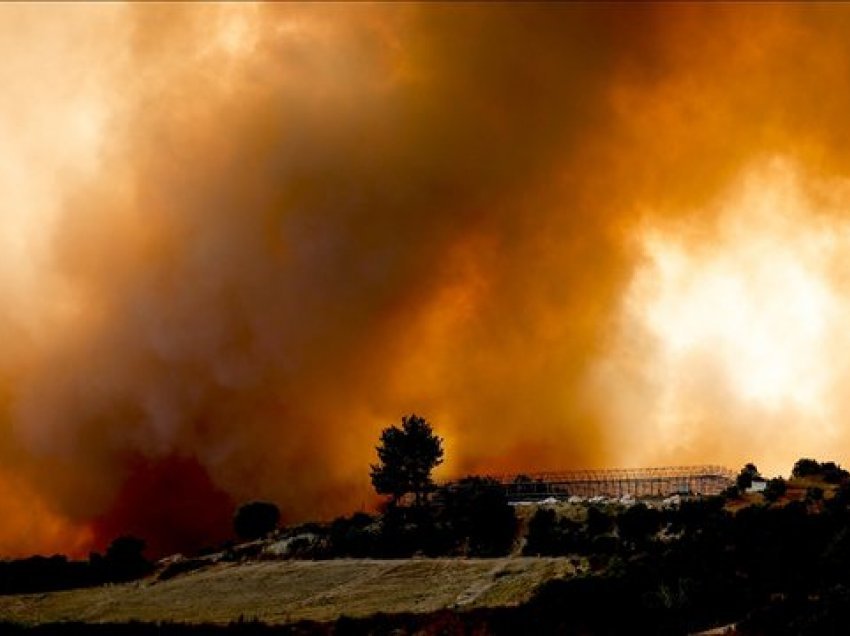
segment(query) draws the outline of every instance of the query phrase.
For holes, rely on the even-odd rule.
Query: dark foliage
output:
[[[394,506],[404,494],[413,493],[417,506],[424,502],[424,495],[432,489],[431,471],[442,462],[444,453],[442,446],[442,439],[434,434],[430,424],[423,418],[413,414],[402,418],[402,428],[393,426],[383,430],[377,450],[379,463],[371,466],[371,481],[377,493],[389,495]]]
[[[743,633],[774,634],[842,633],[850,618],[850,518],[845,501],[819,513],[811,513],[803,502],[791,502],[783,507],[751,506],[733,515],[723,511],[721,498],[686,503],[665,515],[669,528],[681,532],[680,539],[664,544],[645,539],[630,548],[624,542],[622,556],[608,561],[599,575],[547,584],[531,605],[536,620],[541,620],[542,629],[574,633],[685,633],[738,621],[752,612],[752,616],[741,624]],[[632,536],[641,536],[652,524],[639,523]],[[574,612],[557,614],[557,607],[575,608]],[[605,612],[605,607],[618,607],[618,612]]]
[[[393,558],[417,555],[436,556],[460,554],[459,544],[461,540],[449,522],[445,519],[440,510],[428,507],[399,508],[393,507],[386,511],[381,520],[381,533],[378,552],[376,556]]]
[[[302,623],[274,628],[249,623],[230,626],[227,633],[443,634],[466,633],[685,634],[735,622],[742,634],[842,634],[850,620],[850,492],[841,489],[816,509],[795,500],[783,506],[750,506],[733,514],[724,510],[721,497],[682,502],[680,508],[663,512],[635,506],[616,517],[618,531],[630,539],[619,541],[601,518],[580,524],[559,518],[552,508],[541,508],[530,521],[527,554],[587,554],[594,573],[544,584],[530,602],[516,608],[478,609],[463,612],[441,611],[428,614],[377,615],[359,619],[343,618],[331,624]],[[375,551],[451,553],[456,547],[463,516],[489,492],[490,483],[473,482],[474,498],[457,498],[452,504],[467,510],[454,519],[434,508],[393,508],[382,519],[360,514],[335,522],[329,533],[333,542],[357,552],[357,532],[380,532],[380,539],[373,544]],[[155,632],[142,625],[109,626],[109,630],[73,631],[74,626],[62,625],[57,633],[160,634],[206,633],[199,627],[165,625]],[[667,529],[663,540],[657,529]]]
[[[90,560],[91,564],[99,563],[103,568],[106,575],[105,578],[111,581],[125,581],[139,578],[149,573],[151,569],[151,565],[144,557],[145,542],[135,537],[129,536],[122,536],[114,540],[107,549],[105,557],[101,561]]]
[[[850,473],[833,462],[826,462],[821,465],[821,474],[825,482],[836,484],[845,481],[850,477]]]
[[[583,524],[558,516],[553,508],[539,508],[529,522],[527,538],[523,553],[528,556],[559,556],[572,554],[607,555],[615,552],[619,549],[620,541],[615,537],[606,533],[614,528],[614,522],[610,515],[592,506],[588,511],[587,521]]]
[[[735,622],[741,634],[843,634],[850,623],[850,484],[843,482],[830,498],[810,490],[806,501],[748,506],[734,513],[725,510],[723,497],[686,500],[676,509],[661,511],[638,504],[613,517],[592,506],[582,524],[559,517],[553,508],[539,508],[530,521],[526,554],[577,554],[586,556],[591,572],[571,579],[549,581],[529,602],[517,608],[481,608],[463,612],[441,611],[428,614],[380,614],[365,618],[342,618],[332,624],[302,623],[272,628],[255,623],[238,623],[222,629],[230,633],[438,634],[471,633],[681,634],[695,632]],[[512,536],[515,520],[499,485],[489,479],[464,479],[441,493],[442,506],[391,507],[380,518],[359,513],[313,529],[327,542],[333,555],[395,556],[498,553]],[[137,624],[110,626],[104,631],[75,631],[75,623],[40,633],[176,634],[217,633],[202,626],[155,626]],[[91,562],[127,562],[141,551],[137,543],[121,540]],[[39,558],[27,567],[46,570],[79,567],[61,557]],[[780,494],[785,481],[772,479],[768,487]],[[90,576],[96,566],[84,563]],[[1,633],[20,633],[12,628]]]
[[[784,479],[780,477],[778,477],[768,481],[763,494],[766,500],[772,502],[776,501],[780,497],[786,493],[787,485]]]
[[[835,511],[842,510],[848,506],[850,506],[850,482],[844,482],[835,490],[832,499],[825,501],[824,505],[829,509]]]
[[[614,526],[614,521],[610,516],[595,506],[590,506],[587,511],[586,527],[588,535],[594,537],[598,535],[606,533],[612,530]]]
[[[514,509],[508,504],[504,489],[498,482],[492,479],[479,477],[467,477],[447,488],[444,494],[443,518],[451,530],[454,537],[466,543],[465,553],[471,556],[496,556],[508,553],[515,535],[516,521]]]
[[[331,549],[333,556],[364,557],[375,555],[380,552],[380,534],[375,525],[377,519],[364,513],[356,513],[350,517],[340,517],[333,521],[330,527],[329,538]]]
[[[814,477],[818,477],[822,479],[827,483],[831,483],[835,484],[840,483],[850,478],[850,473],[833,462],[827,462],[821,463],[813,459],[802,458],[795,463],[792,472],[792,476],[796,478]]]
[[[686,501],[677,509],[662,513],[636,506],[618,515],[617,522],[622,541],[604,533],[599,535],[600,543],[586,540],[592,518],[581,528],[559,518],[552,509],[539,509],[530,523],[526,554],[586,553],[595,573],[568,580],[548,582],[531,602],[519,610],[516,619],[527,630],[543,633],[619,634],[624,633],[682,634],[740,621],[739,629],[745,634],[845,634],[850,617],[850,487],[841,487],[835,496],[814,509],[801,501],[792,501],[783,506],[750,506],[733,515],[723,509],[723,497]],[[510,622],[500,617],[497,625],[487,625],[495,633]],[[662,541],[656,531],[665,528],[669,539]]]
[[[70,561],[65,555],[43,556],[35,556],[24,559],[0,561],[0,594],[34,593],[99,585],[105,583],[120,582],[142,577],[152,572],[152,564],[144,558],[144,542],[137,538],[125,536],[117,538],[109,547],[105,556],[92,552],[88,561]]]
[[[741,489],[736,485],[731,485],[722,491],[720,494],[721,497],[728,500],[731,499],[738,499],[741,495]]]
[[[753,611],[738,626],[741,633],[762,636],[832,635],[836,636],[846,634],[850,619],[850,589],[846,584],[833,586],[814,597],[786,596],[777,595]]]
[[[70,561],[63,555],[55,555],[50,557],[38,556],[15,560],[0,562],[0,593],[7,594],[40,592],[96,585],[99,581],[96,574],[96,568],[91,567],[88,561]],[[98,555],[93,555],[94,562],[103,558]]]
[[[235,513],[233,522],[235,534],[245,540],[254,540],[264,537],[276,529],[280,520],[280,511],[274,503],[255,501],[240,506]]]
[[[736,481],[736,485],[739,491],[744,491],[750,488],[754,479],[761,479],[761,476],[756,466],[752,463],[746,464],[737,477]]]
[[[331,557],[351,556],[355,557],[403,558],[419,554],[429,556],[459,555],[470,556],[496,556],[508,553],[515,537],[516,520],[513,508],[507,504],[504,488],[492,479],[474,477],[461,480],[439,491],[441,506],[388,507],[380,517],[374,517],[361,513],[336,519],[329,527],[327,550],[322,556]]]
[[[809,487],[806,491],[806,500],[810,502],[818,502],[823,500],[824,492],[823,488],[817,487]]]
[[[663,518],[662,513],[643,504],[639,503],[628,508],[617,516],[617,525],[621,540],[637,545],[641,545],[652,537],[660,528]]]
[[[575,543],[572,529],[565,524],[566,520],[558,520],[554,509],[548,508],[542,508],[537,510],[529,523],[526,544],[524,548],[524,554],[528,556],[556,555],[567,554],[573,551]]]
[[[792,477],[799,478],[818,475],[820,474],[820,463],[815,460],[806,458],[800,458],[794,465],[792,472]]]
[[[667,521],[671,530],[675,533],[682,532],[690,536],[695,536],[709,528],[721,527],[727,519],[727,514],[724,508],[724,501],[722,497],[710,497],[683,501],[680,506],[667,512]]]

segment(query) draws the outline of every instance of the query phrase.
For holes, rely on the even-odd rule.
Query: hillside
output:
[[[126,584],[49,593],[0,597],[0,620],[32,624],[72,620],[94,622],[161,621],[225,623],[243,618],[278,623],[307,619],[321,621],[332,620],[340,616],[366,616],[379,612],[428,612],[444,608],[495,607],[522,603],[543,581],[571,575],[575,568],[568,558],[519,558],[491,559],[418,559],[384,560],[346,559],[319,561],[271,561],[236,564],[219,564],[165,581],[148,580]]]
[[[771,481],[773,491],[741,493],[732,487],[722,497],[627,500],[597,497],[588,501],[518,503],[507,517],[484,514],[487,524],[463,525],[468,519],[452,508],[404,509],[378,518],[359,513],[327,525],[309,524],[281,529],[264,539],[228,546],[224,551],[189,557],[175,555],[159,562],[151,575],[136,582],[54,592],[0,596],[0,624],[48,626],[55,623],[105,624],[105,630],[144,622],[151,630],[164,621],[190,631],[200,624],[241,625],[257,621],[286,630],[305,623],[322,633],[342,617],[360,618],[359,627],[392,626],[401,633],[420,633],[425,625],[435,634],[474,631],[511,634],[531,623],[567,633],[620,633],[640,624],[646,633],[691,633],[735,623],[741,633],[774,633],[783,624],[806,627],[850,618],[834,608],[850,607],[845,578],[850,566],[850,476],[840,474],[840,484],[825,475],[813,474]],[[503,552],[482,559],[472,550],[491,551],[496,546]],[[387,559],[386,551],[407,552]],[[499,538],[498,545],[484,541],[490,536]]]

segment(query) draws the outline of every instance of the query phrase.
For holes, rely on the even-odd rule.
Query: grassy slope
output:
[[[0,597],[0,620],[29,624],[71,620],[93,622],[156,621],[205,622],[230,622],[241,617],[279,624],[301,619],[332,620],[341,615],[364,616],[379,612],[427,612],[442,608],[510,605],[523,602],[540,583],[551,578],[572,574],[570,559],[558,558],[447,559],[368,560],[346,559],[323,561],[271,561],[240,564],[221,564],[161,582],[146,581],[90,589],[41,594]]]
[[[444,608],[492,607],[517,604],[526,600],[537,586],[552,578],[573,575],[574,568],[570,558],[509,558],[493,559],[413,559],[391,560],[344,559],[324,561],[290,560],[219,564],[165,581],[149,580],[127,584],[43,594],[0,597],[0,620],[29,624],[70,620],[93,622],[160,621],[229,623],[240,618],[282,623],[305,619],[325,621],[344,615],[358,617],[380,612],[428,612]],[[812,478],[788,480],[788,491],[774,506],[804,499],[808,486],[823,487],[825,500],[833,497],[836,486]],[[726,503],[730,513],[750,505],[765,503],[761,494],[747,494]],[[586,507],[563,503],[556,506],[559,514],[582,522]],[[537,507],[517,507],[523,540],[530,519]]]

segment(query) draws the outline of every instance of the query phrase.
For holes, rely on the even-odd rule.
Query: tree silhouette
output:
[[[265,536],[276,528],[280,519],[280,511],[274,503],[255,501],[243,505],[238,508],[234,516],[234,530],[241,539],[254,540]]]
[[[490,556],[503,555],[509,551],[515,535],[516,521],[515,511],[508,503],[504,486],[494,479],[476,476],[468,476],[445,489],[445,516],[453,526],[456,534],[468,541],[467,552],[470,556]]]
[[[794,465],[792,471],[792,477],[799,478],[818,475],[821,471],[821,466],[819,462],[813,459],[805,458],[800,458]]]
[[[739,490],[743,492],[750,488],[754,479],[761,479],[761,476],[756,466],[752,463],[747,463],[739,474],[736,480],[736,484]]]
[[[150,571],[151,565],[144,556],[145,542],[133,536],[125,535],[117,538],[110,544],[102,561],[102,566],[106,569],[108,579],[116,581],[130,580],[144,575]]]
[[[786,493],[787,487],[785,480],[781,476],[768,481],[763,494],[766,500],[770,502],[773,502]]]
[[[442,462],[443,456],[442,439],[434,434],[430,424],[423,418],[413,414],[402,418],[402,428],[393,426],[383,430],[380,439],[380,444],[376,448],[380,463],[371,465],[371,481],[377,493],[392,496],[391,503],[394,507],[400,498],[407,493],[414,493],[416,507],[423,503],[423,496],[433,485],[431,478],[431,470]]]

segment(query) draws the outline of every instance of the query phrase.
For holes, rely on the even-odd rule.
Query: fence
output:
[[[666,497],[674,494],[707,495],[718,494],[735,482],[735,473],[722,466],[705,465],[650,468],[588,470],[527,473],[511,473],[491,476],[504,486],[510,500],[533,500],[554,497],[562,499],[573,495],[587,498],[596,496],[621,497],[628,495],[635,497]]]

